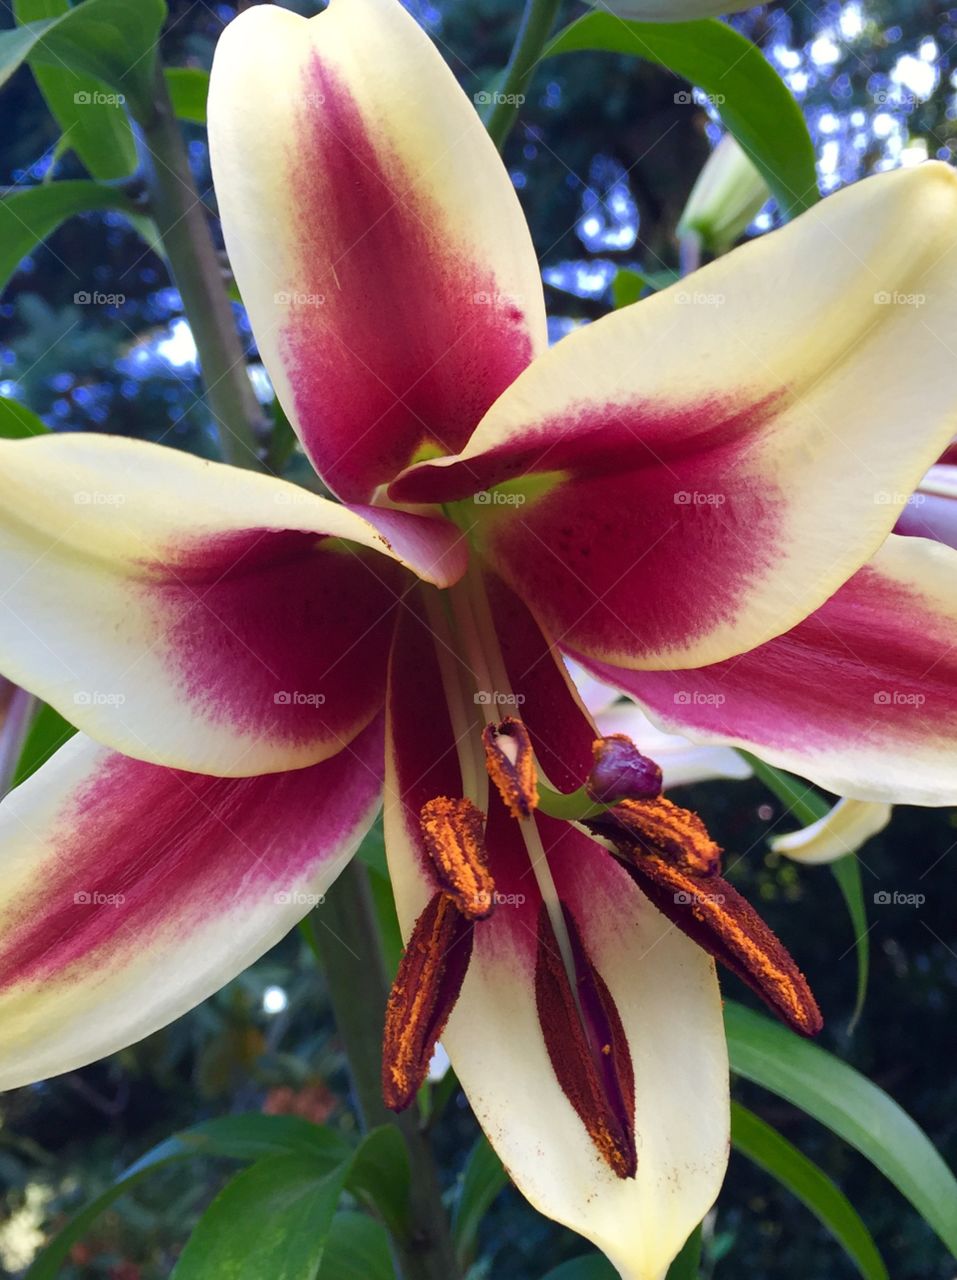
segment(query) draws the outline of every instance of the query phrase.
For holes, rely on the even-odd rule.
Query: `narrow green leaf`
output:
[[[206,125],[209,81],[209,72],[196,68],[167,68],[164,72],[168,89],[175,114],[181,120],[202,125]]]
[[[48,704],[42,704],[35,715],[23,745],[11,785],[16,787],[49,759],[77,730]]]
[[[702,1234],[700,1224],[692,1232],[668,1270],[666,1280],[698,1280],[700,1266],[702,1246]]]
[[[576,51],[601,50],[640,57],[670,69],[709,95],[722,120],[761,171],[786,217],[802,212],[818,199],[814,148],[804,117],[786,85],[758,48],[725,23],[711,19],[690,22],[656,23],[625,21],[609,13],[596,12],[585,15],[558,33],[544,50],[543,57]]]
[[[638,301],[646,290],[657,291],[675,282],[679,277],[676,272],[666,270],[642,272],[627,268],[622,268],[616,274],[612,283],[612,297],[614,308],[619,309]]]
[[[467,1160],[453,1217],[452,1230],[457,1257],[464,1268],[473,1258],[480,1225],[491,1204],[508,1183],[508,1176],[497,1154],[482,1133],[475,1143]]]
[[[87,180],[72,180],[26,188],[0,200],[0,292],[4,288],[22,260],[68,218],[77,214],[94,210],[116,209],[130,216],[137,215],[137,206],[122,192]],[[83,294],[82,286],[77,288],[78,296]]]
[[[548,1272],[542,1280],[619,1280],[618,1272],[602,1254],[594,1253],[573,1259]]]
[[[0,438],[17,439],[48,433],[48,428],[38,416],[25,406],[14,400],[0,396]]]
[[[852,924],[857,964],[857,982],[855,1004],[849,1026],[852,1031],[860,1016],[865,1003],[869,979],[870,941],[860,868],[856,857],[853,853],[830,864],[832,872],[843,896]],[[813,787],[796,776],[770,765],[747,751],[739,750],[739,754],[750,764],[755,774],[794,816],[803,825],[810,825],[826,815],[829,809],[828,803]]]
[[[836,1133],[873,1163],[910,1202],[953,1253],[957,1254],[957,1181],[923,1131],[886,1093],[841,1060],[757,1013],[728,1000],[725,1005],[725,1020],[732,1070],[792,1103]]]
[[[122,102],[99,81],[62,65],[36,64],[33,69],[36,80],[52,114],[62,129],[67,147],[75,152],[92,176],[101,181],[126,177],[136,169],[137,157],[134,136]],[[33,21],[60,17],[70,9],[69,0],[14,0],[14,12],[18,23],[25,24]]]
[[[327,1239],[318,1274],[318,1280],[396,1280],[387,1233],[380,1223],[364,1214],[351,1212],[340,1212],[334,1217]]]
[[[24,61],[66,69],[101,82],[125,96],[132,112],[142,119],[150,116],[159,34],[167,12],[164,0],[137,0],[134,5],[125,0],[85,0],[55,17],[33,21],[9,31],[0,32],[0,86],[4,83]]]
[[[786,1139],[759,1117],[739,1104],[732,1102],[731,1133],[734,1147],[777,1180],[808,1208],[839,1242],[865,1280],[888,1280],[888,1274],[870,1233],[846,1196],[824,1172]]]
[[[354,1155],[346,1182],[347,1189],[377,1212],[393,1234],[402,1237],[407,1234],[409,1223],[408,1216],[411,1175],[407,1148],[401,1133],[394,1125],[383,1125],[367,1135]]]
[[[315,1280],[345,1176],[346,1165],[320,1175],[312,1158],[301,1154],[285,1154],[264,1158],[234,1177],[216,1197],[191,1234],[171,1274],[171,1280],[210,1280],[214,1277],[249,1280]]]
[[[219,1118],[205,1122],[170,1138],[148,1152],[125,1171],[108,1189],[82,1209],[36,1258],[23,1280],[55,1280],[72,1246],[86,1235],[98,1217],[122,1196],[155,1171],[174,1162],[204,1156],[231,1158],[246,1162],[281,1153],[305,1153],[313,1168],[328,1171],[340,1164],[348,1156],[349,1148],[337,1134],[294,1117],[254,1114]]]

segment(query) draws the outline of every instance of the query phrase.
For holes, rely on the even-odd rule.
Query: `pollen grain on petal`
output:
[[[492,912],[496,886],[488,868],[484,834],[484,815],[469,799],[438,796],[424,804],[420,813],[420,825],[438,880],[459,911],[470,919],[483,919]]]
[[[816,1035],[824,1025],[820,1010],[807,982],[792,956],[747,900],[720,876],[701,877],[687,874],[660,857],[649,855],[622,862],[651,901],[694,941],[742,979],[789,1027],[806,1036]]]
[[[471,956],[474,926],[458,910],[450,898],[441,892],[434,895],[416,922],[399,966],[386,1008],[382,1061],[382,1084],[384,1100],[389,1108],[399,1112],[411,1104],[426,1077],[433,1052],[459,994]]]
[[[587,825],[615,844],[625,853],[646,853],[657,856],[686,874],[704,876],[716,874],[720,871],[722,850],[712,838],[698,815],[675,804],[661,795],[653,799],[623,801]]]
[[[588,955],[570,911],[563,909],[576,972],[576,991],[571,986],[545,905],[539,915],[535,985],[537,1010],[549,1058],[563,1092],[582,1121],[601,1158],[620,1179],[634,1177],[637,1167],[634,1070],[628,1041],[612,995]]]
[[[518,819],[529,817],[538,804],[539,798],[534,753],[529,733],[522,721],[514,717],[506,717],[500,724],[488,724],[483,732],[487,772],[512,816]]]

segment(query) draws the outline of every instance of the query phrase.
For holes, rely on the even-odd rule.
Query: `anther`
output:
[[[470,919],[483,919],[491,913],[494,903],[495,885],[488,868],[484,836],[484,816],[469,799],[438,796],[424,804],[420,813],[420,824],[436,875],[444,891],[462,914]]]
[[[487,725],[483,733],[487,771],[511,815],[516,818],[527,818],[538,805],[537,775],[530,736],[522,720],[507,716],[499,725]]]

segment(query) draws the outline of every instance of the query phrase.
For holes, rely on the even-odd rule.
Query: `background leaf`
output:
[[[94,210],[115,209],[132,216],[138,215],[137,205],[121,191],[86,180],[72,180],[25,188],[0,200],[0,291],[4,288],[22,260],[68,218],[77,214]]]
[[[35,78],[51,112],[63,131],[62,148],[73,150],[93,177],[99,180],[110,180],[129,176],[137,166],[136,145],[131,127],[122,104],[104,101],[106,87],[103,82],[60,65],[38,63],[33,68]],[[14,0],[14,12],[20,24],[61,16],[70,9],[69,0]]]
[[[410,1169],[407,1149],[402,1135],[394,1125],[383,1125],[367,1135],[356,1152],[347,1179],[347,1189],[376,1210],[393,1233],[402,1236],[408,1232],[408,1209],[410,1185]]]
[[[84,0],[81,4],[57,16],[28,23],[11,31],[0,32],[0,86],[26,60],[88,76],[125,95],[134,114],[146,119],[150,113],[159,34],[166,15],[164,0],[137,0],[133,5],[126,0]]]
[[[334,1218],[329,1231],[318,1274],[318,1280],[395,1280],[395,1272],[391,1257],[388,1237],[382,1225],[366,1215],[352,1212],[339,1212]]]
[[[331,1223],[342,1188],[346,1165],[331,1173],[317,1174],[315,1162],[307,1155],[287,1154],[265,1158],[234,1177],[216,1197],[191,1234],[172,1273],[171,1280],[211,1280],[215,1277],[239,1280],[315,1280]]]
[[[787,87],[757,47],[724,23],[714,20],[667,23],[628,22],[608,13],[588,13],[557,34],[544,50],[543,57],[583,50],[601,50],[640,57],[670,69],[710,95],[726,127],[733,134],[766,179],[785,217],[799,214],[818,199],[814,148],[803,115]]]
[[[500,1159],[484,1135],[480,1134],[469,1155],[463,1174],[462,1182],[453,1218],[452,1229],[457,1255],[464,1268],[474,1254],[479,1228],[486,1213],[497,1196],[508,1183],[509,1179]]]
[[[887,1271],[869,1232],[850,1202],[833,1181],[815,1164],[773,1128],[756,1115],[739,1104],[732,1102],[732,1145],[792,1192],[822,1223],[838,1241],[866,1280],[887,1280]]]
[[[40,418],[25,406],[14,400],[0,396],[0,438],[17,439],[48,433],[48,429]]]
[[[953,1253],[957,1254],[957,1181],[922,1130],[886,1093],[842,1061],[761,1015],[728,1000],[725,1005],[725,1020],[732,1070],[739,1075],[776,1093],[832,1130],[872,1162],[911,1203]]]
[[[207,102],[209,83],[209,73],[199,68],[167,68],[164,73],[174,112],[178,118],[188,122],[205,125],[207,112]]]

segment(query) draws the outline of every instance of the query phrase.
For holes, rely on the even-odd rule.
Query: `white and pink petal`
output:
[[[373,718],[382,705],[387,654],[394,612],[414,573],[445,584],[463,571],[465,553],[457,530],[443,519],[343,507],[286,483],[157,446],[108,436],[69,435],[0,442],[0,555],[5,577],[0,596],[0,671],[51,704],[92,737],[133,757],[201,772],[238,776],[308,766],[340,750]]]
[[[818,608],[874,554],[900,514],[892,495],[910,493],[950,440],[957,424],[957,365],[940,345],[957,324],[957,176],[947,165],[932,163],[863,180],[831,196],[780,230],[752,241],[668,289],[575,331],[539,358],[493,405],[460,457],[420,463],[390,486],[396,501],[451,501],[500,485],[499,500],[468,505],[475,535],[492,563],[531,607],[556,643],[614,666],[663,670],[717,663],[772,640]]]
[[[0,1015],[5,1029],[0,1054],[0,1088],[11,1088],[74,1069],[141,1039],[181,1015],[229,981],[283,937],[318,901],[354,852],[376,814],[381,800],[382,729],[381,716],[336,757],[305,769],[253,778],[219,778],[168,769],[127,758],[78,735],[0,804]]]
[[[746,748],[770,763],[789,770],[836,794],[860,800],[945,806],[957,801],[957,550],[925,539],[891,535],[875,557],[817,611],[783,635],[735,659],[690,670],[636,671],[589,663],[595,673],[629,693],[667,730],[680,732],[698,742],[723,743]]]
[[[363,501],[417,456],[433,456],[462,449],[486,409],[546,343],[544,305],[536,255],[510,179],[476,113],[434,45],[397,0],[333,0],[325,11],[309,20],[276,5],[252,6],[227,27],[217,46],[210,87],[209,128],[213,175],[229,256],[265,363],[284,407],[310,457],[330,487],[345,500]]]

